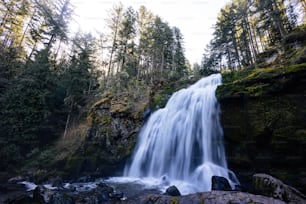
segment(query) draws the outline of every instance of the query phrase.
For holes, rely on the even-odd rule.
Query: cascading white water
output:
[[[202,79],[188,88],[180,90],[172,95],[165,108],[160,109],[152,114],[146,124],[141,130],[137,144],[131,163],[125,167],[124,176],[127,177],[142,178],[146,177],[155,178],[167,178],[167,181],[179,185],[183,182],[191,186],[185,193],[189,193],[203,191],[209,191],[211,188],[211,178],[213,175],[222,176],[228,179],[232,185],[238,182],[234,174],[227,169],[227,165],[223,143],[223,133],[219,118],[219,105],[215,95],[215,91],[218,85],[222,84],[222,78],[220,74],[215,74]]]

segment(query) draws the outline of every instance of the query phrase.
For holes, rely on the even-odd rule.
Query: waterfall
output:
[[[145,178],[143,177],[157,178],[161,178],[170,182],[177,181],[185,182],[193,186],[192,192],[207,191],[211,190],[211,177],[214,175],[226,177],[232,186],[238,183],[234,173],[228,170],[223,142],[223,131],[221,126],[219,117],[220,111],[218,102],[215,96],[216,87],[222,83],[221,74],[214,74],[200,80],[186,89],[179,90],[173,94],[164,108],[158,110],[152,114],[145,125],[140,132],[137,144],[131,162],[125,166],[124,177]]]

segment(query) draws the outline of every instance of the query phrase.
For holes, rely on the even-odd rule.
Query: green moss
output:
[[[128,108],[127,108],[126,104],[122,104],[118,103],[116,104],[112,104],[110,111],[110,113],[118,113],[127,112]]]
[[[169,202],[169,204],[179,204],[179,199],[175,198],[171,198]]]
[[[306,74],[306,64],[301,64],[281,67],[275,68],[259,68],[252,70],[246,70],[238,71],[231,73],[223,73],[223,85],[219,86],[216,94],[218,99],[230,97],[252,96],[252,97],[263,96],[270,93],[276,93],[282,91],[287,84],[294,82],[295,78],[300,77]]]
[[[253,96],[259,96],[264,94],[265,92],[265,87],[270,86],[267,84],[257,84],[259,85],[249,86],[251,87],[246,87],[246,89],[247,93],[248,93]]]
[[[103,117],[101,119],[101,125],[107,126],[105,125],[110,125],[112,121],[112,117],[109,115],[103,115]]]
[[[177,91],[187,87],[191,84],[195,83],[196,81],[196,79],[190,79],[192,80],[184,79],[186,80],[181,80],[169,83],[170,84],[166,84],[162,87],[159,87],[162,89],[156,92],[155,93],[150,102],[150,106],[151,110],[154,110],[158,108],[162,108],[165,107],[165,106],[173,93]]]
[[[306,129],[299,129],[295,131],[294,135],[296,139],[297,140],[301,142],[305,142],[306,140]]]
[[[70,157],[72,158],[68,159],[65,165],[64,170],[70,172],[74,173],[75,174],[79,174],[77,173],[81,172],[82,167],[84,163],[84,158],[80,157]]]
[[[155,96],[152,100],[150,105],[151,107],[151,109],[156,109],[157,107],[161,107],[161,108],[165,106],[165,102],[161,99],[163,99],[163,95],[161,94],[159,94]]]
[[[252,162],[251,161],[245,153],[242,153],[238,152],[240,153],[237,152],[231,159],[235,165],[242,166],[242,165],[246,166],[250,166]]]
[[[205,204],[204,198],[202,197],[201,196],[199,203],[200,204]]]
[[[103,104],[108,103],[109,105],[110,101],[110,98],[102,98],[102,99],[96,102],[92,107],[95,108],[101,106]]]
[[[124,144],[117,145],[116,150],[117,154],[119,158],[124,158],[130,155],[131,155],[132,152],[135,146],[136,142],[137,135],[136,134],[132,136],[131,135],[131,139],[127,141],[128,142],[123,145]]]

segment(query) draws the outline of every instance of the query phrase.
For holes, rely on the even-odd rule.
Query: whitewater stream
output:
[[[123,177],[111,178],[107,181],[117,183],[139,183],[150,188],[158,188],[163,192],[169,185],[174,185],[179,189],[182,194],[186,194],[211,190],[211,179],[214,175],[224,177],[228,179],[232,188],[239,183],[234,173],[228,170],[223,142],[223,131],[221,126],[219,117],[220,113],[219,105],[215,95],[216,87],[222,83],[222,79],[221,74],[214,74],[204,78],[189,87],[178,91],[173,94],[164,108],[160,109],[153,113],[139,134],[138,141],[130,163],[126,164]]]

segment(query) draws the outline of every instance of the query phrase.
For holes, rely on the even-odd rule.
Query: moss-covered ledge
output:
[[[230,169],[234,171],[244,185],[248,185],[248,176],[258,172],[264,172],[275,176],[294,186],[305,193],[306,191],[306,169],[304,163],[306,156],[306,64],[299,64],[299,65],[260,69],[237,71],[239,72],[223,73],[223,85],[219,86],[217,90],[217,96],[219,100],[221,109],[221,121],[224,132],[225,146],[228,164]]]
[[[245,96],[253,97],[264,96],[270,94],[275,94],[285,92],[290,88],[299,89],[304,89],[302,87],[294,85],[299,85],[301,81],[305,84],[306,74],[306,63],[302,64],[287,66],[282,66],[274,68],[259,68],[252,70],[243,70],[234,72],[230,72],[222,73],[223,81],[223,85],[219,86],[216,93],[218,99],[221,100],[225,98],[229,98]]]

